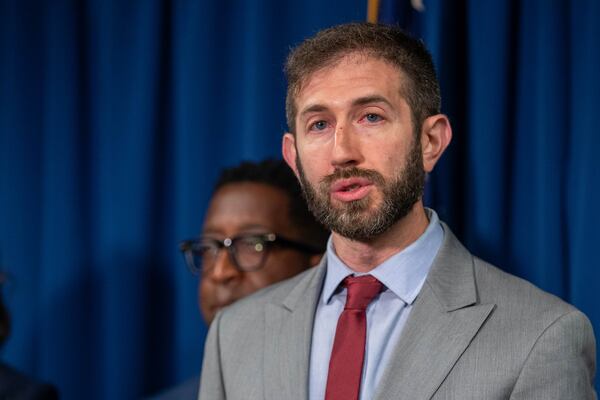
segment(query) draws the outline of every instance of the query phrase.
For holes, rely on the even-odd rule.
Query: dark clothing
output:
[[[198,376],[187,381],[156,396],[151,398],[150,400],[195,400],[198,398],[199,378]]]
[[[0,400],[57,400],[59,397],[56,388],[48,384],[38,382],[3,363],[0,363]]]

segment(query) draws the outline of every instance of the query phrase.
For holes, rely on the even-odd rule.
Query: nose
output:
[[[348,167],[358,165],[363,161],[359,146],[359,142],[350,124],[341,124],[336,127],[331,163],[335,167]]]
[[[215,257],[214,264],[208,272],[206,277],[207,277],[216,283],[220,283],[223,284],[236,279],[241,276],[242,272],[237,269],[234,265],[232,260],[226,249],[221,248]]]

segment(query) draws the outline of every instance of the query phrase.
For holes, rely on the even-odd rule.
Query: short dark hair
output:
[[[310,212],[302,194],[302,190],[296,176],[283,160],[267,159],[260,162],[253,162],[245,161],[236,166],[224,169],[215,184],[214,192],[227,184],[247,182],[264,184],[281,190],[289,199],[289,216],[293,224],[304,237],[304,241],[318,248],[325,250],[328,232],[314,217]]]
[[[303,86],[312,74],[337,62],[345,56],[355,53],[384,60],[399,69],[407,79],[401,93],[411,108],[414,129],[418,132],[423,122],[427,117],[440,113],[441,105],[441,94],[432,58],[422,41],[413,38],[396,26],[367,23],[350,23],[336,26],[320,31],[313,37],[306,40],[290,52],[284,68],[288,83],[286,102],[286,117],[290,132],[295,133],[295,118],[297,113],[295,101]]]

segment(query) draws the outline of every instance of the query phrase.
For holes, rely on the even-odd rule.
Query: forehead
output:
[[[250,182],[237,182],[224,185],[215,192],[211,200],[205,217],[204,230],[231,236],[255,228],[262,228],[280,233],[289,229],[289,199],[286,193],[282,190],[266,184]]]
[[[351,53],[322,68],[317,70],[306,77],[299,86],[294,99],[298,111],[301,112],[303,107],[308,104],[326,102],[333,100],[331,96],[336,95],[346,97],[352,95],[369,95],[377,93],[395,97],[402,93],[402,88],[406,78],[401,69],[390,62],[379,57],[360,53]]]

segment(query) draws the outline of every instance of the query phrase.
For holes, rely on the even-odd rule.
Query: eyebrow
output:
[[[306,108],[300,113],[300,117],[304,117],[307,114],[315,112],[319,112],[326,111],[327,109],[327,107],[323,105],[318,104],[314,104]]]
[[[382,96],[378,95],[367,96],[358,98],[352,101],[352,107],[361,106],[369,104],[378,103],[383,103],[390,107],[393,107],[389,100]],[[306,108],[300,113],[300,117],[303,117],[307,114],[315,112],[320,112],[328,110],[326,106],[319,104],[313,104]]]
[[[389,100],[382,96],[378,95],[373,95],[371,96],[362,97],[357,99],[356,99],[352,102],[352,106],[360,106],[375,103],[383,103],[391,107],[392,107],[392,105]]]

